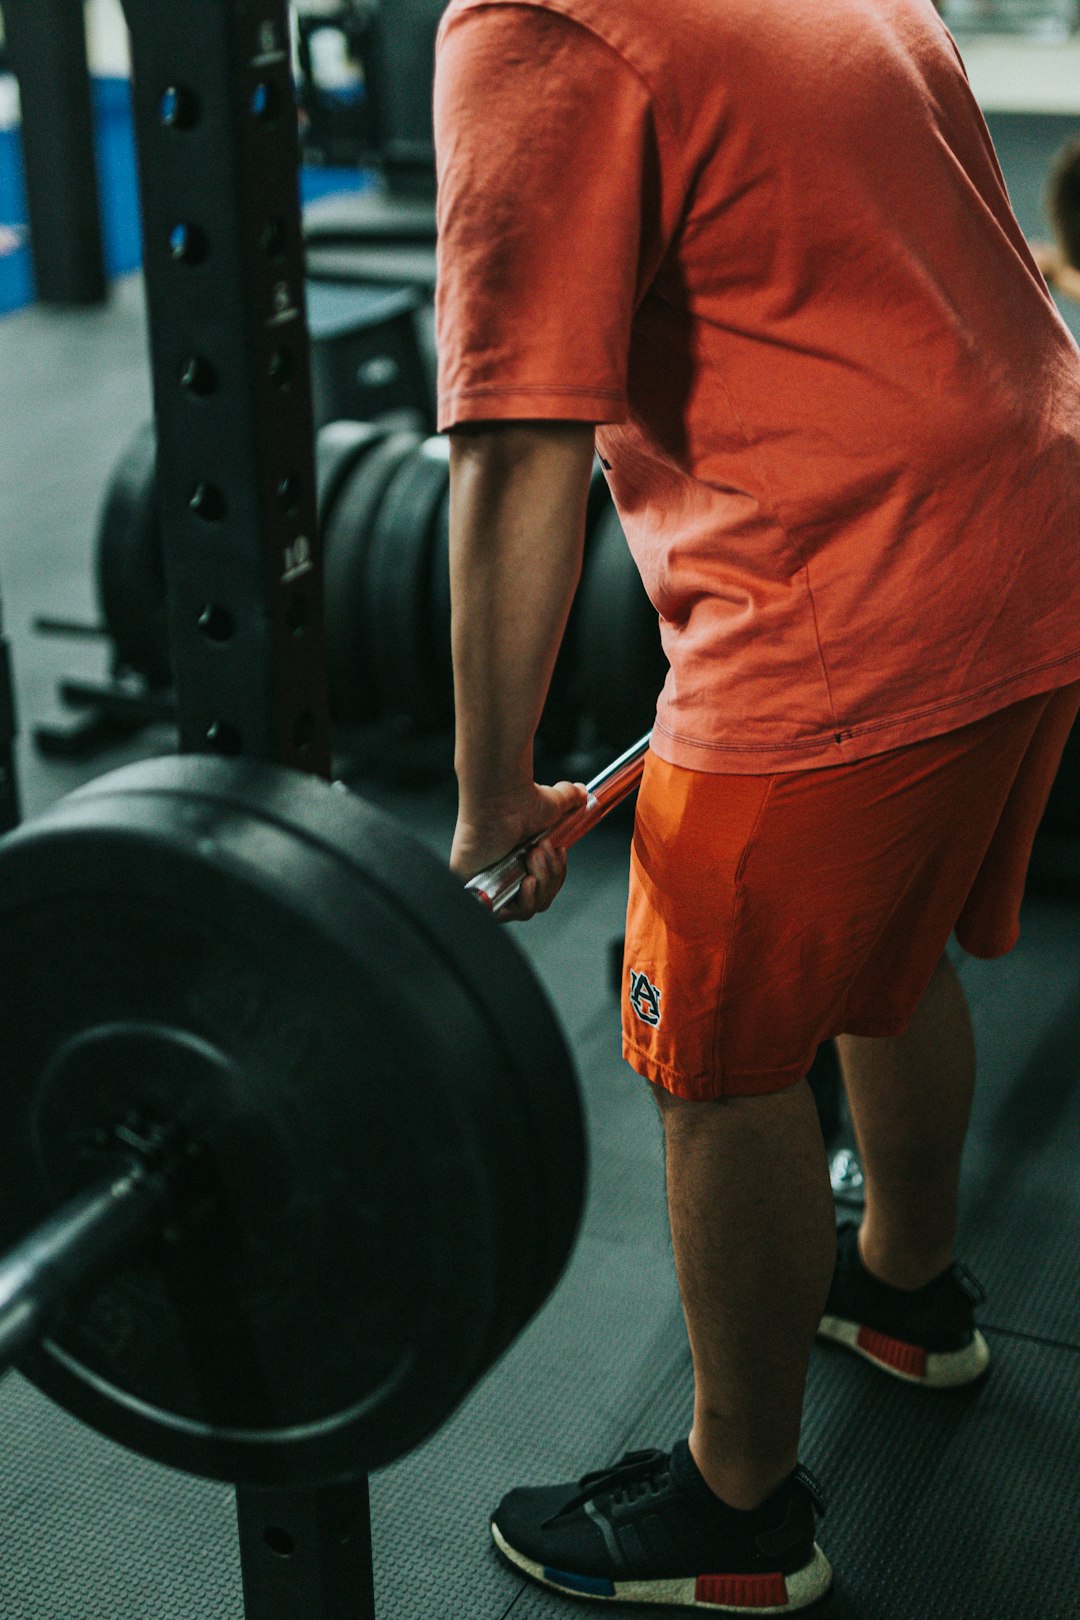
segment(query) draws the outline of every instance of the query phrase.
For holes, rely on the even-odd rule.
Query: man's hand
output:
[[[526,840],[549,827],[569,811],[584,803],[587,796],[584,785],[564,782],[552,787],[534,785],[509,801],[462,811],[457,824],[450,863],[452,871],[465,882]],[[549,908],[565,881],[567,866],[566,850],[556,850],[545,839],[528,855],[528,874],[516,898],[498,912],[498,921],[524,921]]]

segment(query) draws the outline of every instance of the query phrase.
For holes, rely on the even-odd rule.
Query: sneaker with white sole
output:
[[[548,1588],[573,1598],[748,1616],[791,1613],[823,1598],[831,1582],[830,1566],[815,1542],[816,1514],[825,1510],[817,1482],[801,1466],[756,1510],[745,1512],[728,1507],[705,1485],[684,1439],[669,1453],[658,1450],[627,1453],[618,1464],[569,1484],[512,1490],[492,1515],[491,1533],[500,1552],[518,1570]]]
[[[943,1389],[961,1387],[983,1376],[990,1363],[989,1347],[974,1323],[974,1307],[984,1302],[985,1292],[963,1265],[955,1264],[918,1291],[905,1291],[887,1285],[866,1270],[858,1250],[858,1225],[847,1221],[838,1228],[836,1268],[818,1335],[854,1351],[880,1369],[904,1381],[929,1388]]]

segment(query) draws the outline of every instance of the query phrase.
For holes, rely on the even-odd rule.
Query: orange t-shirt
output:
[[[491,419],[570,419],[604,424],[596,438],[628,539],[659,618],[671,671],[660,701],[654,749],[671,764],[744,774],[799,769],[855,759],[959,727],[1011,702],[1080,678],[1080,355],[1037,271],[1012,212],[990,140],[951,38],[927,0],[512,0],[452,0],[439,36],[435,105],[440,181],[440,427]]]

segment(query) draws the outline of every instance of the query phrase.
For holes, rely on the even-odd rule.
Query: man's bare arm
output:
[[[592,426],[572,423],[487,424],[451,435],[451,561],[459,813],[452,863],[459,875],[468,876],[556,818],[581,798],[575,787],[538,788],[533,779],[533,741],[580,574],[594,434]],[[564,860],[541,850],[514,915],[525,916],[548,905],[562,882]]]

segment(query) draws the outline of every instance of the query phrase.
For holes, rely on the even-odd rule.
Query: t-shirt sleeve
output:
[[[616,423],[626,419],[630,328],[638,298],[644,214],[659,182],[650,92],[622,58],[584,27],[558,13],[523,4],[500,4],[452,14],[442,31],[436,60],[435,121],[439,176],[439,232],[437,309],[440,431],[471,421],[509,419]]]

